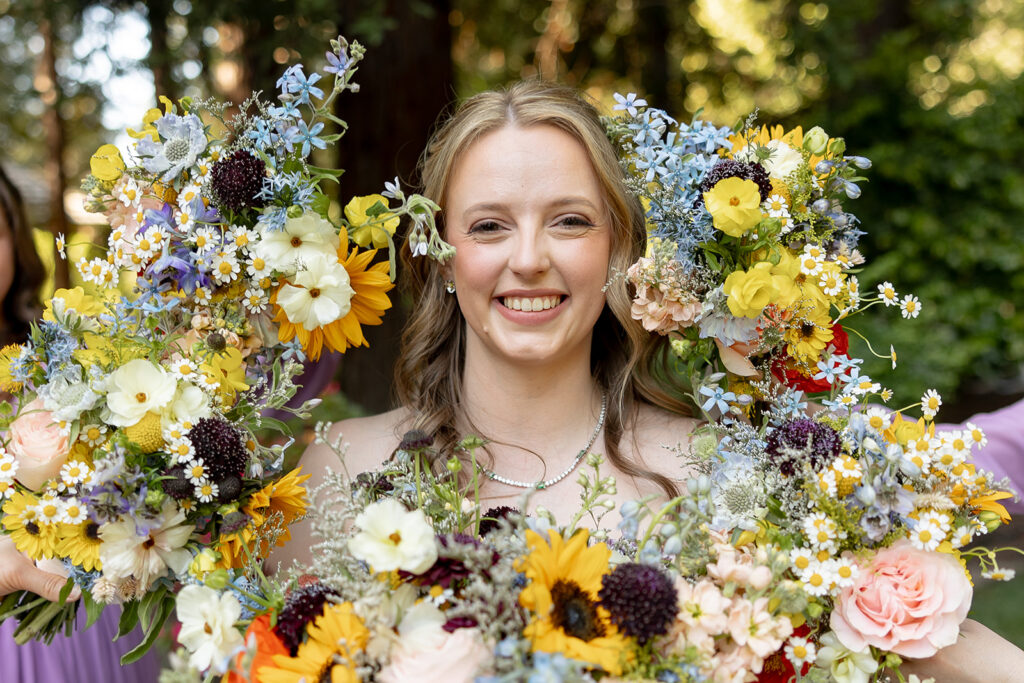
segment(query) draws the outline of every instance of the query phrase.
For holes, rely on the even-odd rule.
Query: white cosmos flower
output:
[[[133,577],[140,583],[140,590],[148,590],[154,581],[165,575],[169,567],[177,576],[185,572],[192,558],[191,553],[184,548],[195,526],[187,523],[184,512],[172,501],[165,500],[161,512],[156,519],[141,519],[126,518],[119,521],[102,525],[98,532],[102,542],[99,551],[104,577],[112,580]]]
[[[287,219],[282,230],[261,230],[260,239],[254,249],[256,256],[264,260],[270,268],[289,275],[295,273],[297,269],[317,255],[323,255],[336,259],[337,253],[340,243],[338,232],[332,224],[313,211],[306,211],[302,216]]]
[[[803,163],[803,157],[800,151],[792,147],[787,143],[781,140],[771,140],[764,146],[771,151],[771,157],[760,163],[771,178],[781,180],[798,170]],[[735,159],[747,162],[756,162],[755,148],[747,145],[734,155]]]
[[[161,367],[143,359],[134,359],[117,369],[108,377],[106,403],[110,413],[109,423],[121,427],[133,426],[149,411],[159,412],[174,398],[177,386],[177,380]]]
[[[337,261],[337,257],[317,254],[306,261],[305,269],[298,271],[291,279],[291,283],[283,285],[277,296],[277,305],[283,309],[290,322],[303,325],[308,331],[327,325],[347,315],[351,306],[351,300],[355,293],[351,286],[349,276],[343,265]]]
[[[231,657],[245,647],[243,636],[235,625],[241,614],[241,606],[237,598],[230,592],[220,593],[203,585],[188,585],[181,590],[176,599],[176,612],[181,625],[177,640],[191,653],[189,664],[202,672],[212,669],[219,674],[225,673]]]
[[[397,501],[387,498],[367,506],[354,522],[361,532],[349,540],[349,549],[356,558],[369,563],[375,572],[385,572],[399,569],[416,574],[425,571],[433,565],[437,558],[437,546],[434,532],[421,510],[408,511]]]

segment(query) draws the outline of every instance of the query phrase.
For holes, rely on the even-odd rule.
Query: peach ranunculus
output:
[[[43,399],[37,398],[24,407],[17,418],[10,424],[8,449],[18,462],[17,478],[22,484],[33,491],[38,490],[50,479],[58,475],[70,452],[69,433],[55,421],[51,412],[44,409]]]
[[[852,585],[845,588],[836,601],[830,624],[843,646],[855,651],[864,650],[868,644],[909,658],[922,658],[934,655],[939,649],[956,643],[960,625],[966,617],[971,604],[972,588],[960,563],[951,554],[917,549],[906,539],[901,539],[891,546],[878,552]]]

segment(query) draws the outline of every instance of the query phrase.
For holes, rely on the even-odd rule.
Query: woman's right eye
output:
[[[494,221],[481,221],[471,226],[468,231],[468,234],[484,234],[497,232],[501,229],[501,225]]]

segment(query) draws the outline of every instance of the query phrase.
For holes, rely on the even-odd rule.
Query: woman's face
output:
[[[484,135],[467,149],[456,164],[445,200],[446,237],[457,250],[449,273],[456,283],[456,295],[468,329],[467,352],[484,352],[496,360],[537,365],[589,352],[593,328],[606,302],[602,289],[607,279],[612,236],[608,212],[600,185],[584,147],[568,134],[550,125],[526,127],[508,126]]]

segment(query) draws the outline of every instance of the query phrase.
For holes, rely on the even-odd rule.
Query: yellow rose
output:
[[[706,207],[712,216],[714,228],[734,237],[740,237],[759,223],[762,218],[759,189],[755,182],[731,176],[720,181],[709,191],[703,194]]]
[[[727,305],[734,316],[740,317],[757,318],[768,304],[772,302],[777,293],[772,274],[772,264],[766,261],[757,263],[747,271],[737,271],[730,274],[726,279],[724,285],[724,291],[727,296]]]
[[[365,248],[371,245],[375,248],[382,248],[388,246],[388,235],[393,236],[399,224],[400,220],[398,216],[385,212],[375,216],[371,216],[366,212],[379,203],[385,209],[389,208],[388,200],[380,194],[373,194],[363,197],[355,197],[345,206],[344,213],[352,231],[351,238],[359,245]]]
[[[116,181],[121,177],[126,166],[116,146],[112,144],[104,144],[93,155],[90,160],[90,167],[92,174],[97,178],[104,181]]]

